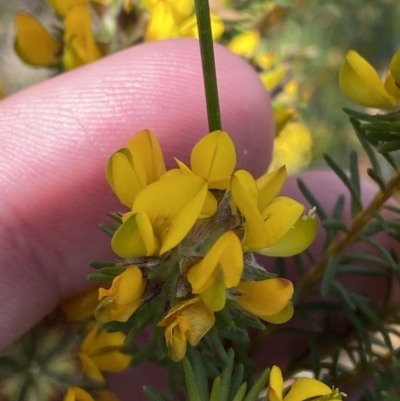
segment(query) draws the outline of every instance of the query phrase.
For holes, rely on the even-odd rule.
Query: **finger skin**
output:
[[[120,147],[137,131],[148,128],[156,132],[166,156],[167,165],[172,166],[174,155],[187,162],[193,144],[208,131],[198,43],[190,38],[141,45],[50,80],[12,96],[0,103],[0,139],[1,143],[0,168],[0,238],[1,242],[0,263],[1,274],[0,289],[0,349],[4,348],[55,307],[60,299],[82,291],[87,286],[88,262],[92,260],[107,260],[116,258],[109,251],[109,239],[98,228],[98,223],[106,220],[106,213],[121,209],[106,182],[104,173],[107,158]],[[238,167],[250,169],[256,176],[264,172],[270,160],[274,126],[269,98],[258,77],[251,67],[222,47],[216,47],[216,54],[223,128],[231,134],[237,147]]]

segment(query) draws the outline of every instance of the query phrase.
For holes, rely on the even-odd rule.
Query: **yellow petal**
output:
[[[167,328],[165,334],[166,342],[170,358],[175,362],[177,362],[183,359],[186,353],[187,345],[187,339],[185,333],[188,329],[188,328],[182,333],[182,325],[189,325],[188,319],[181,319],[179,316],[176,321]]]
[[[243,245],[252,249],[265,248],[268,243],[268,234],[265,229],[264,220],[251,193],[248,192],[245,185],[242,184],[239,177],[236,173],[232,175],[231,182],[231,191],[233,199],[241,214],[245,217],[245,221],[244,225],[245,229],[245,237]]]
[[[65,46],[63,60],[64,68],[67,70],[92,62],[102,57],[101,52],[95,41],[92,29],[91,18],[88,4],[84,3],[76,6],[69,10],[64,21],[65,28],[64,37]]]
[[[147,26],[145,37],[146,42],[158,40],[162,40],[172,38],[177,36],[177,26],[172,13],[170,6],[163,1],[159,1],[156,6],[152,9],[151,16],[150,20]]]
[[[385,80],[384,85],[386,91],[392,96],[398,99],[400,99],[400,89],[393,78],[393,77],[390,72],[389,73]]]
[[[66,395],[65,396],[63,401],[95,401],[91,395],[80,387],[72,386],[70,387],[69,387]]]
[[[271,90],[275,88],[283,79],[286,75],[288,70],[287,66],[281,65],[271,70],[267,71],[260,74],[260,78],[264,85],[266,89],[270,91]]]
[[[161,149],[157,138],[152,131],[145,129],[138,133],[129,140],[127,147],[131,152],[134,157],[140,157],[141,163],[144,167],[146,178],[146,183],[149,184],[157,180],[165,173],[166,169]]]
[[[215,311],[219,311],[223,309],[225,305],[226,299],[226,287],[221,269],[218,268],[214,279],[211,285],[202,292],[200,293],[200,297],[204,303],[210,310]]]
[[[18,12],[15,19],[17,35],[15,42],[15,49],[19,57],[28,64],[35,66],[51,66],[59,63],[59,55],[63,46],[47,32],[48,31],[34,18],[28,14],[23,12]]]
[[[197,294],[201,294],[211,286],[217,278],[219,270],[221,271],[226,288],[231,288],[239,284],[243,269],[243,256],[241,244],[236,234],[232,231],[228,231],[219,237],[217,241],[213,245],[202,260],[189,269],[187,276],[188,280],[192,287],[193,293]]]
[[[137,195],[132,208],[133,212],[142,211],[146,213],[150,221],[153,228],[153,232],[160,242],[161,249],[158,253],[163,254],[179,244],[191,229],[198,218],[203,207],[207,194],[207,183],[205,179],[191,174],[179,174],[164,178],[149,185]]]
[[[192,169],[193,173],[211,180],[231,175],[233,173],[236,163],[236,154],[234,145],[231,139],[227,133],[223,131],[214,131],[201,139],[194,147],[191,154],[191,167]]]
[[[86,0],[47,0],[47,2],[55,11],[59,16],[64,17],[66,16],[67,12],[77,5],[81,4],[86,2]]]
[[[289,302],[293,294],[294,289],[292,284],[289,280],[281,278],[275,278],[254,282],[241,281],[236,289],[244,294],[237,297],[237,301],[240,306],[251,313],[259,317],[266,316],[271,316],[276,314],[283,310]]]
[[[259,45],[260,39],[260,33],[255,30],[249,30],[251,31],[246,31],[234,37],[229,44],[228,47],[232,52],[242,57],[246,58],[250,58],[253,56]]]
[[[68,321],[82,321],[90,319],[94,316],[94,312],[97,306],[98,302],[98,288],[93,288],[80,294],[69,298],[64,300],[60,304],[63,310],[66,315]]]
[[[216,212],[218,207],[218,203],[214,195],[209,191],[207,191],[207,196],[200,215],[199,218],[207,218],[213,216]]]
[[[286,307],[276,314],[268,316],[258,316],[262,319],[270,323],[277,324],[281,324],[286,322],[290,320],[293,316],[294,312],[294,308],[292,302],[289,302],[286,306]]]
[[[142,303],[141,297],[144,292],[146,284],[146,280],[143,279],[140,269],[136,266],[130,266],[121,274],[114,279],[111,288],[107,290],[103,288],[99,288],[99,300],[102,300],[99,305],[95,313],[96,318],[101,324],[112,320],[121,321],[126,321]]]
[[[279,367],[274,365],[271,370],[269,379],[268,400],[269,401],[282,401],[283,391],[283,379],[281,371]]]
[[[296,223],[293,228],[290,228],[276,244],[268,248],[257,250],[257,253],[269,256],[278,257],[286,257],[295,255],[303,251],[309,247],[314,240],[316,236],[318,228],[318,223],[316,217],[310,217],[306,218],[300,218]]]
[[[262,176],[256,180],[258,191],[258,206],[259,210],[264,210],[277,196],[281,190],[286,179],[287,174],[285,166],[283,166],[277,170],[267,173]]]
[[[400,50],[398,50],[394,55],[391,60],[389,69],[394,81],[398,84],[396,85],[400,85]]]
[[[332,390],[325,384],[315,379],[311,378],[301,378],[296,380],[289,392],[284,398],[284,401],[293,401],[306,400],[312,398],[331,394]]]
[[[304,206],[291,198],[285,197],[279,197],[274,199],[262,213],[262,215],[265,221],[264,223],[265,229],[268,233],[268,247],[269,247],[277,243],[294,225],[297,222],[304,210]]]
[[[132,356],[119,352],[121,348],[124,344],[126,335],[121,332],[110,333],[100,328],[96,322],[81,345],[82,352],[85,352],[99,370],[111,372],[121,372],[127,368],[132,358]]]
[[[192,15],[192,16],[185,20],[179,26],[179,36],[186,37],[199,38],[198,33],[197,20],[196,15]],[[224,31],[225,26],[222,20],[215,14],[211,13],[210,16],[211,24],[211,28],[213,41],[218,41]]]
[[[82,371],[84,375],[88,376],[93,379],[100,382],[105,382],[104,376],[102,374],[99,369],[89,356],[84,352],[79,352],[78,354],[80,360],[82,364]]]
[[[136,195],[146,186],[146,172],[140,163],[135,163],[135,166],[133,165],[134,161],[131,152],[126,148],[122,148],[111,156],[107,165],[106,173],[109,184],[119,199],[121,203],[131,208]]]
[[[151,256],[155,254],[158,247],[157,241],[154,236],[152,225],[146,213],[138,211],[130,216],[117,230],[112,237],[111,245],[114,252],[119,256],[124,258],[128,258],[146,256]]]
[[[342,91],[350,100],[365,107],[382,108],[391,108],[396,107],[396,101],[386,91],[382,82],[377,73],[371,65],[357,53],[354,51],[350,51],[346,56],[345,60],[341,67],[339,79],[339,84]]]

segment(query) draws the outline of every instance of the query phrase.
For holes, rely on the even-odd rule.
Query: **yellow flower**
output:
[[[167,39],[181,36],[186,37],[198,37],[196,17],[193,13],[193,9],[194,5],[193,0],[182,0],[178,1],[170,0],[142,0],[143,5],[150,11],[150,20],[148,24],[145,36],[145,41],[151,41]],[[211,21],[213,38],[216,40],[220,37],[224,29],[224,23],[215,15],[211,14]]]
[[[290,256],[302,251],[310,245],[315,238],[317,227],[315,219],[311,216],[303,222],[299,220],[304,210],[304,206],[289,197],[276,197],[280,190],[286,177],[286,170],[282,168],[277,171],[265,174],[256,181],[247,171],[241,170],[234,173],[231,180],[231,190],[233,199],[244,219],[245,237],[243,243],[245,250],[251,250],[268,256]],[[280,241],[284,241],[285,247],[279,246]],[[286,235],[290,237],[290,241],[286,240]]]
[[[17,34],[15,42],[15,49],[20,58],[26,63],[34,66],[51,67],[62,63],[65,70],[68,70],[96,60],[102,56],[99,46],[95,42],[88,2],[82,1],[69,1],[65,2],[53,1],[51,3],[63,18],[64,28],[64,34],[63,41],[58,41],[34,18],[28,14],[21,12],[17,13],[16,18],[16,26]]]
[[[260,35],[259,31],[253,30],[249,30],[251,31],[246,31],[236,36],[232,39],[228,45],[228,48],[234,53],[244,58],[248,59],[254,56],[259,45],[260,41]]]
[[[93,322],[91,327],[81,346],[79,354],[82,364],[83,373],[92,378],[99,381],[105,381],[101,371],[114,372],[120,372],[127,369],[132,358],[132,356],[120,352],[126,337],[122,332],[118,332],[110,333],[100,328],[98,322]]]
[[[309,378],[300,378],[296,380],[287,394],[283,398],[283,380],[281,371],[279,367],[273,366],[271,370],[269,387],[267,396],[269,401],[304,401],[310,399],[318,401],[320,396],[322,401],[342,400],[342,394],[335,390],[330,389],[327,385],[315,379]]]
[[[94,317],[94,313],[98,304],[98,288],[93,288],[80,294],[69,298],[61,302],[61,306],[66,316],[68,321],[84,321],[90,319]]]
[[[396,87],[395,82],[400,83],[400,76],[399,72],[400,68],[400,55],[398,51],[393,58],[390,67],[390,72],[385,83],[383,83],[378,74],[370,64],[356,52],[352,50],[347,53],[341,68],[339,78],[339,84],[342,91],[350,100],[358,104],[367,107],[389,109],[397,107],[400,101],[400,90]]]
[[[24,62],[33,66],[52,66],[57,65],[60,61],[60,56],[62,49],[62,43],[59,43],[35,18],[24,12],[17,12],[15,21],[17,34],[14,47],[17,54]]]
[[[145,291],[146,280],[144,279],[140,270],[137,266],[132,265],[114,279],[111,288],[107,290],[103,288],[99,288],[99,300],[101,300],[95,312],[96,319],[101,323],[105,323],[113,320],[122,322],[127,321],[130,317],[142,303],[141,297]]]
[[[87,0],[47,0],[47,2],[54,10],[60,17],[64,18],[71,9],[78,5],[90,2]],[[100,4],[104,5],[108,5],[111,1],[112,0],[91,0],[91,2]]]
[[[154,133],[149,130],[142,130],[133,137],[128,143],[126,147],[121,149],[113,154],[108,161],[106,173],[109,184],[118,197],[121,203],[131,208],[136,195],[144,188],[151,183],[158,180],[166,171],[164,160],[158,140]]]
[[[289,320],[293,314],[293,307],[291,301],[294,289],[292,284],[289,280],[280,278],[274,278],[255,282],[242,281],[235,289],[239,291],[242,295],[237,296],[236,300],[241,307],[256,316],[266,321],[273,323],[283,323]]]
[[[193,294],[199,294],[201,299],[208,308],[214,311],[219,311],[225,306],[226,296],[226,289],[234,287],[238,285],[243,271],[243,256],[241,244],[234,231],[229,231],[220,236],[202,260],[189,269],[187,276],[188,280],[192,287]]]
[[[95,399],[85,390],[79,387],[75,386],[70,386],[65,396],[63,401],[95,401]]]
[[[131,212],[126,215],[122,224],[115,233],[112,239],[112,249],[118,255],[125,258],[144,256],[161,255],[178,245],[188,233],[197,220],[203,207],[207,194],[207,183],[205,179],[191,174],[179,174],[163,178],[147,186],[135,198]]]
[[[208,309],[199,296],[191,299],[181,302],[171,308],[167,315],[157,325],[165,328],[165,337],[170,357],[173,361],[177,362],[183,359],[185,355],[188,341],[192,346],[196,346],[204,335],[211,329],[215,322],[214,313]]]

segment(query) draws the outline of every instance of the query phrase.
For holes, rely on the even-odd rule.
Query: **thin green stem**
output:
[[[219,104],[214,52],[211,27],[210,12],[208,0],[195,0],[195,6],[196,12],[201,54],[203,75],[206,99],[208,122],[210,132],[217,130],[221,130],[221,120]]]

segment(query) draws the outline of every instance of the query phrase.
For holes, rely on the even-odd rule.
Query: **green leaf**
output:
[[[234,374],[233,374],[230,387],[229,400],[233,399],[236,394],[237,394],[243,384],[244,372],[244,368],[243,364],[239,364],[236,368]]]
[[[270,371],[269,367],[263,371],[259,377],[250,389],[245,398],[244,397],[244,401],[257,401],[258,397],[260,393],[266,385],[267,382],[269,378]]]
[[[168,399],[164,396],[158,393],[150,387],[148,386],[144,386],[143,389],[143,391],[148,400],[153,401],[168,401]]]
[[[197,384],[196,377],[194,373],[193,368],[188,358],[186,357],[185,357],[182,362],[184,374],[187,393],[189,401],[206,401],[208,400],[204,399],[201,398]]]
[[[193,370],[196,377],[199,394],[202,400],[207,400],[208,396],[208,390],[207,375],[204,366],[203,356],[197,351],[193,347],[188,347],[187,353],[187,357],[189,358],[192,363]]]
[[[328,295],[332,286],[338,265],[338,259],[337,255],[333,254],[329,257],[329,259],[327,265],[325,269],[321,284],[320,290],[320,294],[324,297]]]
[[[396,139],[398,140],[393,140],[389,142],[384,143],[377,146],[377,151],[380,153],[386,153],[395,151],[400,150],[400,139]]]
[[[219,376],[217,377],[216,377],[213,383],[213,384],[210,397],[210,401],[220,401],[221,397],[221,377]]]
[[[243,399],[245,395],[247,387],[247,383],[243,383],[240,387],[237,392],[234,396],[232,400],[233,401],[243,401]]]

